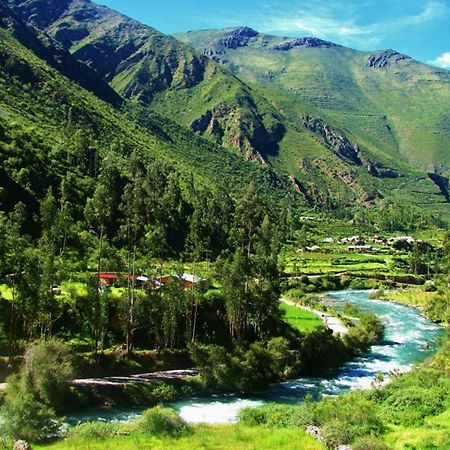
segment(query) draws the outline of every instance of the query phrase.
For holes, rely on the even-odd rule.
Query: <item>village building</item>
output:
[[[159,287],[164,287],[168,285],[171,280],[177,280],[181,281],[185,290],[189,289],[193,287],[201,287],[207,289],[209,286],[209,279],[199,277],[188,273],[185,273],[181,275],[166,275],[158,277],[156,281],[157,281],[162,285]]]
[[[119,279],[119,275],[116,273],[100,273],[99,276],[99,281],[101,285],[109,287],[113,286]]]
[[[343,244],[351,244],[349,243],[356,244],[360,244],[364,243],[364,241],[361,236],[358,236],[354,235],[356,236],[345,237],[340,240],[340,243]]]
[[[373,247],[369,245],[358,245],[354,246],[348,246],[347,249],[349,252],[360,253],[375,253],[380,251],[380,249]]]

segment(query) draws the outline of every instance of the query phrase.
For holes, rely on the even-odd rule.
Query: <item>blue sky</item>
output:
[[[210,28],[221,28],[246,25],[264,33],[294,37],[315,36],[361,50],[371,50],[392,48],[409,55],[421,61],[450,69],[450,0],[306,0],[302,1],[286,0],[150,0],[97,0],[97,1],[154,27],[165,33],[170,34],[181,31]]]

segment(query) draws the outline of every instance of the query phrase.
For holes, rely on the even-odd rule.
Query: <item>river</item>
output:
[[[429,356],[436,350],[439,339],[444,333],[443,329],[423,318],[417,310],[397,303],[369,299],[369,291],[340,291],[327,294],[337,310],[347,303],[355,304],[361,311],[375,313],[385,325],[385,333],[383,341],[372,347],[370,352],[346,364],[342,368],[331,371],[323,377],[314,377],[297,379],[275,384],[254,395],[246,397],[233,395],[185,399],[172,405],[187,422],[194,423],[231,423],[236,421],[239,411],[244,408],[260,406],[268,402],[295,404],[301,403],[308,393],[314,396],[325,395],[337,395],[353,389],[369,389],[377,373],[382,373],[387,381],[390,373],[395,370],[406,372]],[[128,410],[122,411],[113,410],[104,412],[93,411],[71,417],[71,422],[91,420],[108,421],[112,420],[129,421],[140,415],[143,410]],[[424,342],[429,342],[430,348],[424,348]]]

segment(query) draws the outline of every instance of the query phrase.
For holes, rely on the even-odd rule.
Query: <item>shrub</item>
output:
[[[268,405],[258,408],[250,408],[242,410],[239,415],[239,421],[244,424],[250,426],[256,426],[263,425],[278,428],[304,428],[314,422],[313,421],[312,408],[307,403],[301,406],[275,405]]]
[[[335,447],[342,444],[349,444],[362,437],[369,435],[380,435],[385,430],[382,422],[379,418],[373,403],[365,399],[364,393],[354,392],[340,397],[327,399],[311,405],[313,416],[313,423],[323,429],[325,442],[331,447]]]
[[[141,418],[137,421],[136,426],[137,431],[148,434],[175,436],[179,436],[188,433],[190,429],[187,423],[179,417],[179,416],[174,409],[157,406],[146,411]]]
[[[51,339],[47,341],[37,341],[31,344],[27,349],[24,356],[24,364],[21,370],[21,377],[26,385],[28,391],[32,392],[35,398],[44,404],[57,410],[64,410],[67,395],[69,388],[67,382],[74,377],[73,357],[70,348],[63,342],[56,339]]]
[[[353,450],[389,450],[390,447],[383,441],[375,437],[369,436],[367,436],[360,439],[358,439],[352,447]]]
[[[444,391],[438,388],[424,388],[416,386],[395,391],[385,400],[383,407],[384,415],[395,424],[411,426],[418,426],[422,425],[425,417],[437,415],[445,409],[445,396]]]
[[[75,437],[76,439],[93,440],[103,440],[117,434],[117,424],[109,422],[89,422],[78,425],[70,431],[70,437]]]
[[[325,423],[325,425],[321,429],[321,437],[327,448],[331,449],[335,449],[341,445],[346,445],[351,443],[353,438],[353,434],[349,426],[336,419]]]
[[[30,345],[25,352],[24,363],[18,376],[13,376],[9,378],[3,406],[0,411],[3,421],[1,427],[2,434],[14,438],[19,438],[31,441],[42,441],[53,438],[59,434],[61,425],[56,416],[55,409],[63,409],[66,399],[66,395],[69,391],[67,381],[73,377],[72,357],[68,348],[63,342],[52,339],[48,341],[38,341]]]
[[[26,391],[23,385],[23,381],[16,376],[8,378],[8,385],[3,406],[0,410],[0,415],[2,419],[0,426],[0,435],[15,439],[23,439],[27,441],[36,442],[45,441],[56,437],[60,434],[61,424],[57,419],[54,410],[40,402],[34,397],[32,393]]]
[[[254,426],[267,425],[269,412],[268,408],[245,408],[239,412],[239,422],[243,423],[249,426]]]

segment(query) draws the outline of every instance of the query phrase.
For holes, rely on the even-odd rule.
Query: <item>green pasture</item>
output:
[[[307,332],[312,331],[317,328],[323,326],[322,320],[315,314],[300,308],[282,303],[281,307],[284,312],[284,320],[290,324],[294,328],[302,332]]]

